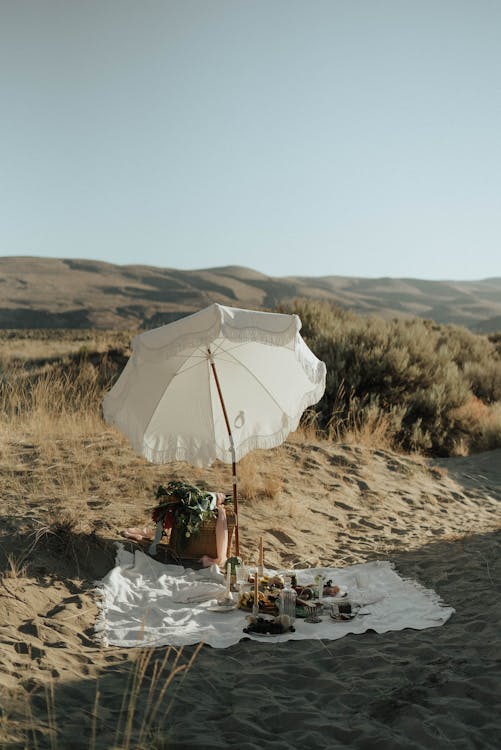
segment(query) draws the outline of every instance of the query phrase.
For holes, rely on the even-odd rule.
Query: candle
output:
[[[257,575],[260,577],[264,576],[263,575],[264,556],[263,547],[263,538],[261,535],[259,540],[258,555],[258,568]]]
[[[256,570],[254,577],[254,607],[257,608],[258,606],[258,573]]]

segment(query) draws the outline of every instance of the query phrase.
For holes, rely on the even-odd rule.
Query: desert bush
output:
[[[478,335],[458,326],[442,326],[423,319],[395,320],[362,317],[330,303],[298,300],[280,310],[299,314],[303,325],[302,333],[315,353],[327,364],[326,394],[317,406],[309,410],[303,421],[303,429],[320,430],[336,440],[350,435],[357,441],[437,455],[446,455],[500,445],[501,359],[498,337]],[[102,429],[101,406],[103,396],[122,371],[129,353],[122,332],[118,334],[100,332],[95,335],[81,336],[74,341],[59,332],[55,340],[55,355],[46,354],[48,341],[44,341],[46,356],[40,359],[37,340],[32,337],[24,340],[24,356],[19,356],[19,341],[5,338],[6,349],[0,364],[0,412],[5,420],[15,420],[17,427],[24,422],[39,430],[40,437],[49,432],[70,438],[73,427],[79,434],[97,432]],[[487,411],[478,408],[478,404],[489,406]]]
[[[492,403],[501,400],[501,348],[496,343],[496,336],[489,337],[473,333],[467,329],[459,326],[443,326],[438,329],[439,338],[450,354],[451,358],[464,374],[466,380],[473,394],[487,403]]]
[[[471,412],[465,408],[473,396],[483,403],[494,405],[501,400],[501,357],[494,341],[457,326],[442,326],[423,319],[384,320],[380,318],[365,318],[328,303],[298,300],[290,305],[280,307],[282,311],[298,313],[303,323],[302,333],[315,353],[327,366],[326,395],[316,407],[319,427],[337,437],[350,432],[399,447],[436,455],[452,455],[459,445],[474,448],[486,440],[480,424],[474,423]],[[496,445],[495,417],[490,417],[489,440]]]
[[[501,356],[501,332],[497,332],[495,333],[489,334],[488,337],[489,340],[494,346],[500,358]]]

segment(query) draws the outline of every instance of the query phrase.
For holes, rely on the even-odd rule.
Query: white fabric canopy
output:
[[[231,445],[210,363],[216,366],[233,436],[236,462],[254,448],[271,448],[280,444],[290,432],[296,429],[304,409],[318,401],[325,391],[326,367],[306,345],[300,334],[301,323],[298,316],[245,310],[213,304],[203,310],[159,328],[138,335],[132,343],[133,353],[117,382],[103,401],[104,418],[119,428],[129,439],[134,449],[154,463],[183,460],[197,466],[209,466],[217,459],[230,463],[232,459]]]
[[[216,648],[227,647],[248,636],[242,631],[246,624],[246,612],[235,610],[224,614],[211,612],[209,608],[225,590],[223,575],[216,568],[193,570],[177,565],[164,565],[140,551],[131,554],[119,545],[116,566],[97,586],[101,611],[96,626],[96,637],[105,644],[128,647],[175,645],[180,646],[193,644],[202,641]],[[297,618],[294,632],[272,637],[251,636],[263,641],[299,640],[311,638],[338,639],[349,633],[362,633],[370,629],[380,633],[408,628],[421,629],[443,625],[454,612],[453,608],[444,606],[436,593],[411,580],[403,580],[388,561],[379,561],[342,569],[324,568],[296,570],[298,583],[309,584],[319,572],[348,591],[348,596],[367,604],[352,621],[338,622],[324,616],[321,623],[311,624]],[[361,574],[367,579],[366,588],[358,590],[357,581]],[[267,570],[270,576],[277,571]]]

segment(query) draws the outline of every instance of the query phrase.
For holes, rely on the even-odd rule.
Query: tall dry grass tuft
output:
[[[391,450],[398,447],[394,429],[395,425],[391,417],[377,406],[373,405],[362,412],[354,415],[349,421],[348,425],[342,430],[337,429],[335,425],[329,425],[329,439],[336,441],[340,441],[350,444],[362,445],[369,448]]]
[[[171,720],[176,694],[203,646],[200,642],[189,655],[181,648],[170,647],[161,650],[149,649],[137,649],[127,661],[109,674],[104,673],[89,685],[87,704],[85,700],[85,692],[81,691],[82,704],[78,706],[79,728],[79,748],[82,738],[88,738],[88,750],[150,750],[168,746],[169,724]],[[37,689],[12,698],[12,706],[4,704],[0,713],[0,742],[2,747],[45,748],[60,750],[73,746],[76,737],[69,735],[75,729],[65,727],[68,709],[65,688],[50,677]],[[117,696],[122,696],[121,704],[117,705]],[[28,668],[26,678],[30,680],[30,672]]]
[[[353,386],[347,394],[347,385],[342,381],[336,393],[332,409],[332,414],[325,431],[329,440],[336,442],[340,442],[363,445],[370,448],[374,448],[394,450],[400,448],[398,437],[402,424],[403,410],[396,407],[389,410],[382,409],[377,399],[368,400],[357,396]]]
[[[254,451],[243,458],[238,464],[237,470],[238,480],[239,496],[248,501],[255,501],[261,498],[276,499],[282,489],[283,479],[279,469],[280,459],[280,448],[273,450],[273,455],[265,451]]]
[[[130,672],[127,687],[123,694],[123,700],[119,718],[116,724],[115,746],[121,750],[129,750],[133,747],[138,749],[151,747],[152,740],[166,734],[166,726],[173,703],[173,696],[167,700],[175,679],[186,674],[192,666],[203,644],[198,643],[188,661],[183,661],[183,649],[171,647],[165,649],[163,658],[158,660],[153,649],[142,649],[133,658],[134,667]]]
[[[473,452],[493,450],[501,445],[501,402],[496,402],[492,404],[486,404],[475,396],[471,396],[467,403],[455,411],[454,415],[462,426],[464,431],[455,444],[452,455],[467,455]]]
[[[320,418],[319,414],[315,408],[309,408],[304,412],[299,425],[295,432],[291,433],[287,441],[294,443],[317,442],[322,436],[322,431],[319,424]]]
[[[27,564],[24,556],[17,556],[12,553],[8,553],[6,556],[6,568],[0,574],[1,578],[17,580],[26,577],[27,573]]]

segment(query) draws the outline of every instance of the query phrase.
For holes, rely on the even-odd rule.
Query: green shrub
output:
[[[501,357],[495,342],[457,326],[442,326],[423,319],[386,320],[359,316],[326,302],[298,300],[290,305],[280,307],[282,311],[298,313],[303,323],[302,334],[317,356],[325,362],[327,369],[326,394],[317,407],[319,427],[338,433],[374,419],[374,410],[379,409],[392,431],[393,445],[436,455],[450,455],[466,443],[474,448],[476,431],[472,429],[470,413],[467,420],[462,409],[474,395],[485,404],[494,404],[501,400]]]

